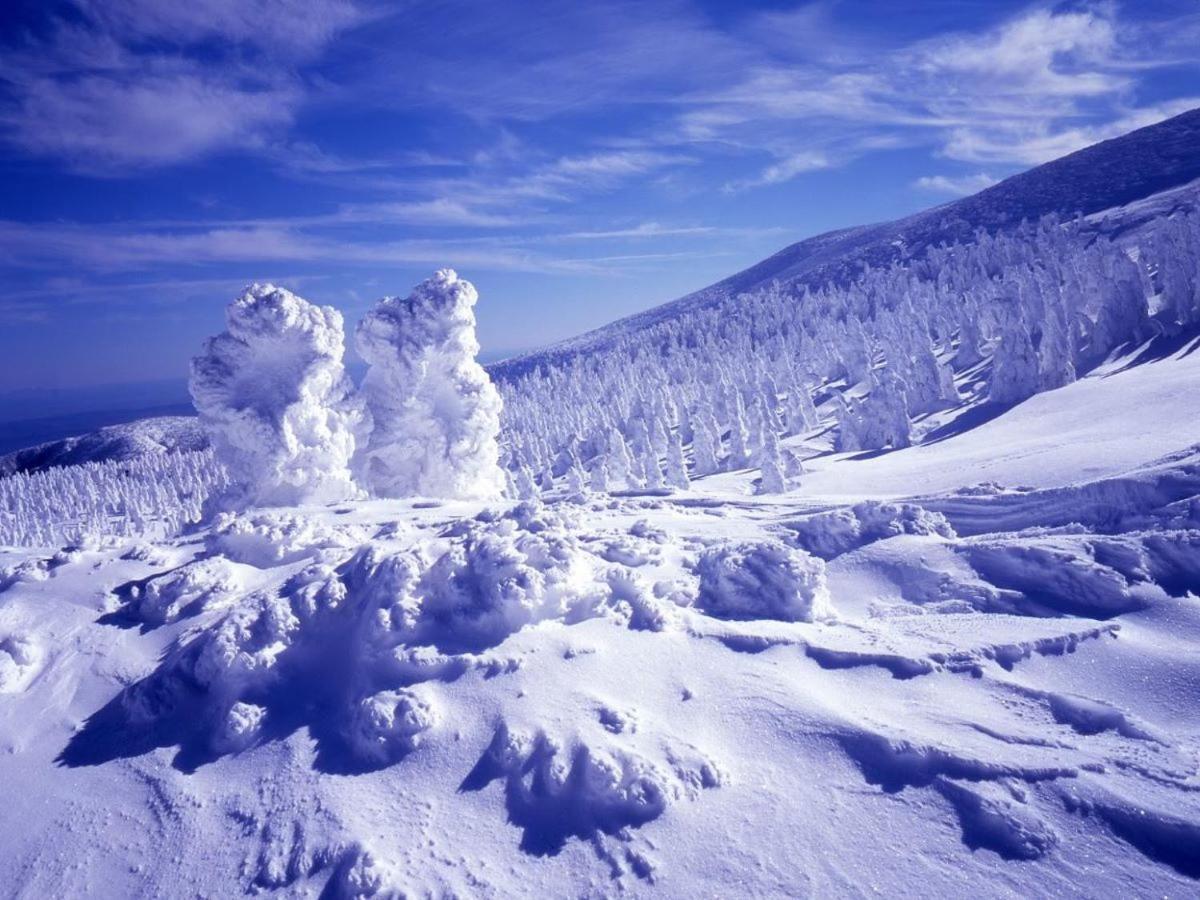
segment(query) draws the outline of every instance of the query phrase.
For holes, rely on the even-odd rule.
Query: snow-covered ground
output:
[[[230,514],[179,539],[93,539],[69,550],[8,549],[0,557],[0,783],[6,785],[0,861],[7,892],[24,896],[230,895],[273,889],[303,895],[612,896],[1194,896],[1200,876],[1200,599],[1199,355],[1186,343],[1163,359],[1132,354],[1009,409],[969,405],[915,421],[920,445],[891,452],[835,453],[823,428],[787,439],[807,468],[794,492],[754,496],[757,469],[696,478],[688,490],[565,497],[560,485],[544,503],[376,500]]]

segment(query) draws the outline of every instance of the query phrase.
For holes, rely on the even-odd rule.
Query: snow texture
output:
[[[468,288],[447,272],[371,320],[373,404],[384,497],[347,497],[369,430],[340,371],[340,322],[281,292],[249,293],[200,369],[220,434],[256,435],[250,463],[222,448],[104,460],[0,479],[0,798],[12,827],[0,833],[0,865],[15,896],[837,896],[1194,896],[1200,876],[1200,662],[1200,336],[1197,193],[1199,113],[1070,157],[904,223],[843,231],[790,248],[717,292],[499,370],[506,399],[499,449],[516,497],[451,498],[464,485],[504,485],[494,454],[499,406],[475,367]],[[409,413],[438,455],[393,455]],[[281,483],[274,465],[302,457],[300,481]],[[296,493],[294,506],[255,508],[270,492]],[[391,478],[436,479],[438,499]],[[469,431],[481,454],[445,455]],[[241,508],[201,517],[211,498]],[[418,398],[416,405],[380,406],[381,396]]]
[[[824,563],[818,558],[776,542],[759,542],[716,546],[705,551],[698,561],[699,589],[696,606],[714,616],[735,619],[772,619],[809,622],[833,617],[833,609],[826,581]]]

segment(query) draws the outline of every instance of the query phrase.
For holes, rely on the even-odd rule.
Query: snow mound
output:
[[[361,527],[341,526],[310,516],[279,510],[266,510],[244,513],[222,513],[204,539],[208,553],[261,568],[266,568],[318,557],[327,551],[356,547],[366,539],[366,533]]]
[[[130,584],[124,592],[128,611],[139,620],[149,624],[163,624],[216,607],[229,597],[240,586],[235,572],[228,561],[218,557],[197,560],[163,574],[152,577],[144,582]]]
[[[1144,608],[1167,595],[1159,585],[1123,574],[1119,569],[1124,567],[1114,554],[1105,555],[1102,542],[1099,554],[1087,535],[1033,535],[1024,537],[1009,536],[987,539],[974,539],[964,544],[960,551],[983,579],[1001,589],[1018,592],[1017,611],[1037,615],[1081,615],[1106,618]]]
[[[793,622],[810,622],[833,617],[834,613],[822,560],[776,541],[766,541],[722,544],[705,550],[698,560],[699,589],[695,604],[698,608],[716,617],[734,619],[774,619]]]
[[[506,483],[498,462],[501,399],[484,369],[474,360],[480,348],[475,336],[474,306],[478,297],[475,287],[446,268],[416,287],[408,298],[390,297],[381,300],[361,321],[356,331],[356,348],[369,367],[360,389],[374,422],[370,436],[356,460],[362,482],[377,496],[390,497],[490,498],[500,496]]]
[[[661,816],[671,803],[683,798],[695,798],[701,790],[720,786],[724,776],[710,760],[698,755],[668,751],[666,766],[614,745],[595,745],[578,738],[559,739],[541,730],[513,730],[503,721],[497,728],[493,740],[462,786],[465,790],[481,790],[494,781],[503,780],[509,821],[522,829],[521,850],[540,856],[557,854],[571,836],[595,841],[596,834],[620,837],[627,841],[628,832]],[[650,858],[626,847],[623,860],[640,878],[649,879],[655,870]]]
[[[356,495],[349,469],[363,417],[342,364],[344,341],[342,315],[331,307],[317,307],[284,289],[254,283],[227,309],[227,331],[208,340],[202,354],[193,359],[189,387],[197,410],[219,458],[228,467],[235,488],[225,502],[234,505],[290,505],[341,500]]]
[[[0,694],[17,692],[23,689],[38,671],[43,659],[43,650],[32,637],[21,634],[0,635]]]
[[[953,528],[941,513],[929,511],[915,504],[880,501],[867,501],[848,508],[842,508],[801,518],[787,523],[787,528],[794,532],[794,540],[799,547],[821,558],[828,560],[859,547],[900,534],[937,535],[947,538],[956,537]]]
[[[362,526],[336,526],[328,518],[272,510],[223,515],[207,530],[205,557],[120,589],[134,618],[156,625],[192,616],[197,625],[146,678],[132,684],[90,722],[63,756],[70,761],[106,758],[127,742],[179,747],[179,765],[188,766],[245,749],[305,722],[318,731],[320,764],[329,771],[369,771],[388,766],[417,749],[441,716],[433,685],[475,669],[490,676],[516,670],[520,660],[485,653],[519,631],[540,622],[576,623],[601,616],[632,630],[663,631],[670,622],[667,605],[635,571],[605,561],[586,549],[567,527],[572,514],[523,503],[502,513],[489,510],[452,524],[431,542],[414,541],[412,530],[390,529],[388,539],[368,540]],[[254,566],[260,573],[237,572],[237,562]]]
[[[380,765],[385,765],[402,757],[419,746],[423,734],[437,724],[439,717],[436,707],[418,688],[382,691],[364,698],[360,701],[349,725],[349,740],[356,756],[360,759]]]

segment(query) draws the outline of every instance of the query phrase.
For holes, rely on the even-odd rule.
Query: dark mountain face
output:
[[[977,194],[899,220],[826,233],[795,243],[757,264],[703,290],[546,349],[495,364],[488,369],[500,381],[517,376],[544,361],[563,358],[600,346],[614,337],[668,319],[685,309],[705,306],[776,280],[815,287],[831,282],[842,283],[856,275],[866,265],[877,267],[920,254],[927,246],[968,240],[977,230],[997,231],[1051,214],[1067,217],[1087,215],[1126,204],[1200,179],[1200,113],[1200,108],[1111,140],[1105,141],[1015,176]]]

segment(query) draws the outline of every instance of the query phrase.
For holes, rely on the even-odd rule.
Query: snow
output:
[[[505,482],[498,463],[501,400],[484,369],[474,360],[480,348],[475,336],[474,306],[478,297],[475,287],[446,268],[416,287],[408,298],[390,297],[380,301],[360,323],[356,331],[356,348],[369,366],[361,390],[374,425],[356,463],[368,488],[377,496],[396,497],[487,498],[501,495]]]
[[[202,354],[193,359],[189,387],[203,426],[209,432],[218,457],[230,471],[233,488],[222,502],[234,505],[288,505],[344,499],[356,494],[349,468],[362,418],[342,363],[344,340],[342,315],[331,307],[317,307],[281,287],[254,284],[227,309],[227,331],[209,340]]]
[[[0,479],[0,785],[10,828],[0,830],[0,867],[19,896],[865,896],[1194,896],[1200,873],[1200,402],[1192,248],[1195,190],[1176,189],[1086,221],[1002,228],[1005,215],[1077,201],[1086,212],[1193,173],[1177,138],[1195,128],[1195,115],[1164,130],[1159,153],[1139,137],[1124,146],[1160,168],[1112,168],[1112,146],[907,222],[910,236],[971,233],[966,213],[991,232],[803,293],[808,330],[779,284],[716,312],[667,310],[651,343],[630,330],[566,364],[552,353],[505,389],[507,408],[475,360],[474,289],[449,269],[369,312],[355,337],[371,368],[359,392],[344,377],[341,315],[268,285],[249,288],[195,365],[193,391],[213,448],[80,464]],[[895,230],[879,226],[823,237],[757,273],[784,271],[810,252],[851,251]]]
[[[1040,491],[1080,489],[1112,475],[1163,478],[1192,464],[1131,447],[1084,475],[1076,427],[1121,436],[1141,421],[1147,391],[1168,390],[1195,361],[1179,354],[1042,393],[974,430],[866,460],[834,455],[811,459],[798,491],[751,496],[752,471],[697,478],[686,491],[527,502],[365,500],[228,514],[190,535],[132,545],[119,539],[54,557],[36,549],[5,551],[0,627],[5,782],[40,785],[10,798],[10,812],[28,826],[6,835],[0,851],[23,891],[211,893],[383,890],[484,895],[627,892],[633,895],[859,893],[873,885],[903,894],[1074,891],[1085,868],[1090,892],[1183,895],[1193,892],[1200,807],[1191,788],[1200,736],[1195,716],[1200,575],[1189,533],[1155,512],[1160,494],[1127,501],[1157,526],[1114,532],[1043,526],[1036,504],[994,531],[958,537],[938,503],[1001,501],[1013,493],[960,494],[980,429],[991,428],[998,459],[987,471],[1008,483],[1032,453]],[[1196,443],[1191,418],[1158,425],[1159,450]],[[917,456],[943,480],[914,479],[923,498],[896,498]],[[842,504],[825,484],[853,485],[854,503]],[[70,856],[72,868],[46,866],[47,853]],[[1057,435],[1029,422],[1064,421]]]
[[[0,456],[0,477],[22,472],[33,473],[54,467],[79,465],[88,462],[124,461],[155,453],[177,453],[206,450],[209,444],[208,436],[196,418],[187,416],[162,416],[104,427],[89,433],[46,443]]]

